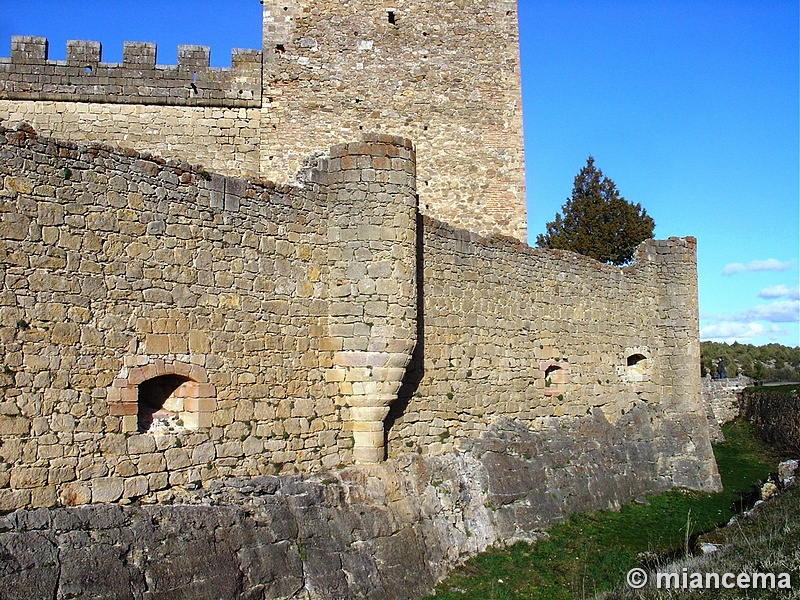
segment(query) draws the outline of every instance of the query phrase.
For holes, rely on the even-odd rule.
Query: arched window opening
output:
[[[177,427],[190,430],[212,427],[212,413],[217,409],[217,390],[209,381],[208,375],[202,367],[178,361],[157,360],[133,367],[124,367],[108,389],[109,415],[120,418],[119,428],[123,432],[151,432],[158,420],[170,429]],[[137,360],[131,357],[130,362]]]
[[[641,348],[632,348],[625,351],[625,364],[617,367],[618,373],[623,381],[630,383],[640,382],[645,381],[648,375],[650,364],[650,360]]]
[[[554,383],[553,378],[554,373],[563,369],[556,365],[551,365],[545,369],[545,378],[546,384],[550,384]]]
[[[632,354],[627,357],[627,366],[630,367],[634,366],[647,360],[646,356],[636,353],[638,354]]]
[[[560,364],[553,360],[548,360],[540,362],[540,371],[542,379],[537,383],[537,387],[544,388],[544,394],[548,396],[559,396],[565,392],[564,386],[567,382],[569,367],[565,362]]]
[[[176,418],[184,409],[184,398],[189,395],[186,384],[192,381],[187,377],[175,374],[168,374],[149,379],[138,385],[138,408],[137,417],[138,433],[149,431],[155,421]]]

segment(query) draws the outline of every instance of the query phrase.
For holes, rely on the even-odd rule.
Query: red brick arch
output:
[[[570,370],[569,364],[564,362],[559,362],[556,360],[551,359],[540,361],[540,369],[543,385],[543,392],[545,396],[556,396],[564,393]]]
[[[211,416],[216,407],[216,388],[209,382],[207,372],[202,367],[178,361],[167,361],[158,359],[144,365],[123,368],[108,390],[109,415],[121,417],[120,431],[125,432],[135,432],[139,430],[140,399],[140,384],[165,376],[175,376],[177,383],[169,398],[176,414],[187,429],[197,429],[211,426]]]

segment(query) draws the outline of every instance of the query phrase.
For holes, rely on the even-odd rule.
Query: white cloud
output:
[[[722,271],[722,275],[731,275],[742,272],[780,271],[786,271],[790,269],[794,266],[794,262],[788,262],[782,261],[772,258],[765,260],[754,260],[747,264],[739,263],[731,263],[725,266]]]
[[[757,344],[764,343],[764,340],[779,342],[787,335],[787,330],[775,324],[765,327],[758,323],[749,323],[725,321],[701,327],[699,338],[703,341],[712,341],[726,343],[753,343]]]
[[[764,334],[765,332],[765,327],[758,323],[745,323],[724,321],[717,323],[705,326],[700,329],[700,339],[704,341],[711,341],[731,343],[735,341],[742,343],[746,343]]]
[[[797,323],[800,319],[800,300],[781,300],[768,304],[758,305],[733,314],[702,314],[701,318],[705,324],[700,329],[700,340],[731,343],[735,341],[742,343],[764,343],[765,339],[771,341],[782,341],[788,334],[787,330],[776,323]],[[786,290],[776,290],[782,292]]]
[[[764,299],[771,299],[786,298],[790,300],[800,300],[800,288],[796,287],[792,288],[784,285],[777,285],[763,290],[757,295]]]
[[[740,312],[733,315],[731,320],[740,322],[755,321],[765,321],[773,323],[788,323],[800,321],[800,301],[796,300],[782,300],[771,304],[759,305]]]

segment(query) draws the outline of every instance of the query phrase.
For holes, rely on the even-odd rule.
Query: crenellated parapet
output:
[[[204,165],[209,170],[230,176],[257,175],[274,181],[290,181],[312,152],[356,140],[366,131],[378,131],[413,140],[420,158],[416,174],[421,213],[483,235],[498,233],[525,240],[526,222],[517,7],[513,0],[455,2],[408,0],[392,7],[363,0],[336,2],[325,0],[263,0],[261,52],[234,50],[230,69],[209,68],[207,47],[180,46],[177,65],[157,65],[156,44],[124,42],[124,57],[120,63],[103,63],[99,42],[69,41],[66,61],[49,60],[46,38],[14,36],[11,55],[0,59],[0,120],[12,128],[27,122],[43,135],[82,144],[100,142]]]
[[[0,100],[33,100],[185,106],[260,107],[262,94],[261,51],[233,49],[230,68],[210,68],[210,50],[207,46],[179,45],[177,65],[160,65],[156,63],[157,45],[151,42],[124,42],[122,63],[102,63],[102,46],[98,41],[67,40],[67,57],[65,61],[48,60],[48,39],[34,36],[12,36],[11,58],[0,58]]]

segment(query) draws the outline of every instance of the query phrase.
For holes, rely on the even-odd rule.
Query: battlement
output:
[[[529,248],[526,243],[518,32],[514,0],[405,1],[395,9],[364,0],[263,0],[263,51],[234,50],[230,69],[210,68],[208,47],[179,45],[177,65],[158,65],[156,43],[125,42],[122,63],[103,63],[100,42],[69,40],[66,61],[49,60],[47,38],[15,36],[9,58],[0,58],[0,244],[3,249],[0,313],[0,547],[9,557],[0,588],[27,590],[34,578],[51,581],[47,597],[68,596],[80,576],[86,597],[144,594],[135,581],[159,580],[147,593],[163,597],[178,589],[194,597],[286,597],[308,588],[319,598],[415,598],[464,555],[541,530],[574,511],[608,508],[675,485],[710,490],[720,487],[700,395],[696,252],[694,238],[646,241],[626,268],[613,267],[567,251]],[[124,521],[123,509],[86,509],[100,529],[85,526],[80,508],[5,515],[9,511],[105,503],[183,502],[202,489],[201,503],[244,504],[246,490],[255,490],[257,519],[228,505],[189,515],[191,536],[174,538],[185,509],[157,506],[139,522]],[[101,544],[88,562],[74,530],[126,549],[114,559]],[[217,539],[242,539],[233,521],[249,530],[229,559]],[[168,545],[149,534],[162,521]],[[38,564],[24,552],[35,545]]]
[[[209,68],[208,47],[180,46],[177,65],[157,65],[155,43],[125,42],[121,63],[102,62],[102,46],[96,41],[69,41],[66,60],[49,60],[46,38],[14,36],[10,56],[0,59],[0,120],[12,128],[26,122],[45,135],[79,143],[105,143],[205,165],[206,169],[230,176],[252,175],[280,181],[291,180],[311,153],[359,138],[366,131],[381,131],[416,141],[419,206],[424,214],[483,235],[504,234],[523,241],[527,235],[517,12],[514,0],[446,2],[411,0],[391,8],[362,0],[343,2],[299,0],[263,0],[261,52],[234,50],[230,69]]]
[[[12,36],[10,58],[0,58],[0,100],[35,100],[187,106],[260,107],[262,93],[261,52],[256,50],[232,49],[231,68],[210,68],[210,48],[204,46],[178,45],[178,65],[157,65],[157,44],[150,42],[123,42],[123,63],[102,63],[102,46],[98,41],[67,40],[67,57],[65,61],[48,60],[48,38],[29,36]]]

